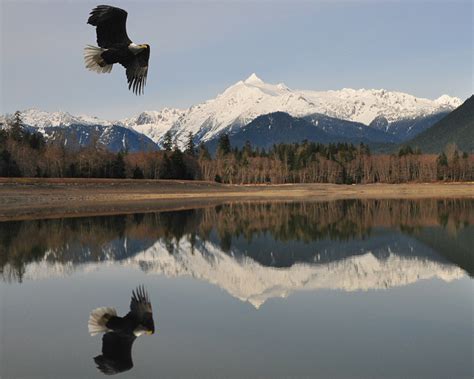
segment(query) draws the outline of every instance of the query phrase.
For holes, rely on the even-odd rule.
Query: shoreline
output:
[[[256,201],[326,201],[348,199],[407,199],[442,198],[474,198],[474,182],[451,183],[368,184],[347,185],[329,184],[238,185],[231,185],[200,181],[166,180],[98,179],[0,178],[0,221],[107,215],[176,210],[211,206],[229,202]]]

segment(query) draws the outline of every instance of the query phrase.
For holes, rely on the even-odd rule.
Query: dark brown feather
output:
[[[139,286],[135,291],[132,291],[132,297],[130,305],[130,310],[138,315],[140,320],[143,314],[152,312],[152,307],[149,299],[148,294],[143,286]]]
[[[91,11],[90,16],[87,23],[96,26],[97,39],[98,47],[107,48],[118,45],[123,45],[128,46],[131,42],[127,34],[126,28],[127,12],[122,9],[106,5],[99,5]]]
[[[150,54],[150,50],[149,45],[146,49],[134,56],[134,58],[122,64],[126,69],[126,73],[128,84],[128,88],[132,90],[134,93],[139,95],[144,93],[144,89],[146,82],[148,71],[148,63]]]

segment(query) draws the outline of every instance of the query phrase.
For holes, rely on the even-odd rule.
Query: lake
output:
[[[94,358],[101,354],[102,336],[89,336],[87,325],[90,312],[100,306],[114,306],[121,317],[128,312],[132,290],[142,283],[147,290],[153,307],[155,334],[137,337],[132,346],[131,361],[119,377],[142,378],[355,378],[470,378],[474,375],[473,350],[474,200],[348,200],[321,202],[246,202],[168,212],[95,217],[5,222],[0,224],[0,377],[8,378],[103,378]]]

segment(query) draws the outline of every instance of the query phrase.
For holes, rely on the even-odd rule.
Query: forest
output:
[[[112,153],[96,142],[84,147],[66,148],[60,140],[46,141],[41,134],[29,131],[22,124],[21,115],[18,111],[0,131],[0,177],[118,178],[202,180],[231,184],[334,183],[338,184],[393,183],[451,181],[474,181],[474,155],[459,151],[454,144],[448,145],[442,154],[424,154],[419,150],[404,145],[396,154],[373,154],[368,146],[343,143],[325,145],[306,141],[296,143],[275,145],[267,150],[252,146],[249,141],[240,149],[232,147],[229,135],[223,133],[219,138],[217,151],[212,155],[204,144],[195,147],[193,134],[189,134],[184,149],[179,149],[168,132],[165,136],[162,151],[126,152]]]

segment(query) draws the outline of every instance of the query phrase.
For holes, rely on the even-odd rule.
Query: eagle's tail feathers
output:
[[[84,49],[84,59],[85,65],[88,70],[94,71],[98,73],[110,73],[114,64],[107,64],[104,60],[101,55],[106,49],[90,45],[87,45]]]
[[[109,321],[112,316],[117,316],[117,312],[114,308],[106,307],[101,307],[93,310],[90,315],[88,322],[88,327],[89,333],[93,336],[97,334],[102,333],[109,331],[109,330],[106,326],[107,322]]]

